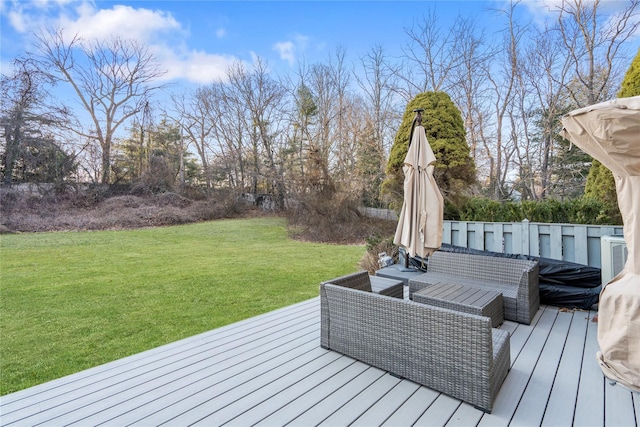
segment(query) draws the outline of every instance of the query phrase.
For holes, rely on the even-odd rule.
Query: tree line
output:
[[[455,146],[464,161],[452,154],[438,158],[445,166],[437,178],[454,203],[462,195],[483,196],[497,201],[520,200],[570,199],[582,196],[592,159],[558,137],[561,116],[571,110],[616,97],[635,51],[631,45],[639,29],[638,0],[627,0],[619,11],[610,14],[604,1],[563,0],[552,12],[554,18],[541,25],[515,19],[525,6],[516,0],[494,14],[501,25],[496,31],[484,28],[472,17],[459,16],[450,27],[442,25],[435,8],[430,9],[406,31],[401,58],[391,58],[380,44],[372,47],[354,62],[348,62],[346,48],[337,46],[324,63],[297,62],[295,70],[284,76],[275,75],[264,60],[257,57],[251,66],[238,62],[227,69],[226,79],[174,94],[160,79],[165,72],[146,45],[119,37],[104,41],[83,40],[79,35],[68,39],[62,29],[41,29],[32,52],[15,59],[12,74],[2,76],[0,124],[2,182],[55,182],[63,186],[71,182],[141,185],[153,191],[227,188],[239,193],[270,194],[282,209],[290,199],[311,194],[327,199],[338,194],[372,206],[387,206],[394,201],[393,178],[404,151],[393,148],[407,143],[406,110],[418,100],[445,99],[430,106],[433,122],[425,122],[431,143],[441,147],[440,154]],[[80,108],[74,110],[57,100],[52,89],[57,85],[70,89]],[[169,96],[170,102],[160,102],[157,95]]]

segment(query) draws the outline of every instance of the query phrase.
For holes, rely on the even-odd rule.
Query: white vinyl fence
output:
[[[606,235],[623,235],[623,226],[615,226],[536,223],[525,220],[519,223],[448,221],[444,221],[443,234],[443,243],[474,249],[503,253],[530,255],[573,262],[594,267],[601,268],[601,248],[600,237]],[[390,220],[398,220],[394,210],[369,208],[359,208],[363,215]]]
[[[443,229],[443,243],[470,248],[495,252],[529,255],[568,261],[599,268],[601,267],[601,248],[600,237],[606,235],[623,235],[623,226],[617,226],[535,223],[525,220],[520,223],[471,222],[459,221],[445,221]]]

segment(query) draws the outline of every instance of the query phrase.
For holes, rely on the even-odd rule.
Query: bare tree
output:
[[[307,126],[309,148],[306,169],[306,181],[313,189],[321,191],[334,190],[334,184],[330,172],[330,157],[333,150],[335,125],[335,120],[339,112],[338,91],[332,76],[331,68],[323,64],[313,64],[310,68],[305,85],[312,95],[315,105],[314,121]]]
[[[211,88],[203,87],[199,87],[187,95],[172,95],[173,108],[177,111],[178,116],[178,120],[188,142],[192,143],[195,148],[200,160],[205,178],[205,184],[207,189],[212,188],[212,183],[211,172],[209,166],[209,159],[211,151],[210,142],[215,126],[212,104],[217,101]]]
[[[353,151],[349,148],[349,135],[350,131],[346,125],[347,121],[346,117],[348,109],[352,108],[349,97],[348,88],[350,83],[351,75],[350,71],[346,68],[346,50],[339,46],[336,49],[334,54],[329,56],[328,67],[332,83],[335,88],[336,100],[335,122],[333,156],[336,162],[330,161],[330,163],[335,163],[334,171],[338,176],[346,172],[353,157],[352,155]]]
[[[275,193],[277,206],[283,209],[286,192],[284,181],[284,173],[282,169],[281,147],[284,143],[282,135],[286,132],[279,128],[283,123],[283,111],[284,89],[277,81],[269,76],[267,63],[259,58],[255,61],[252,72],[246,71],[242,65],[238,63],[229,70],[229,81],[237,100],[245,110],[244,118],[246,125],[245,130],[251,143],[253,162],[253,179],[252,192],[257,195],[259,182],[263,182],[266,191]],[[268,167],[263,171],[261,167],[263,161]]]
[[[565,49],[565,53],[571,62],[573,80],[563,82],[576,106],[581,107],[609,99],[615,92],[614,83],[627,66],[620,68],[620,59],[627,42],[637,31],[640,25],[638,6],[640,0],[627,0],[625,9],[613,16],[606,16],[601,12],[605,3],[601,0],[588,1],[578,0],[563,0],[558,9],[558,27]]]
[[[363,73],[362,77],[354,73],[356,81],[363,93],[365,108],[371,118],[371,124],[373,131],[373,141],[381,153],[389,152],[395,132],[394,124],[401,120],[401,115],[396,111],[401,111],[396,104],[395,93],[397,89],[397,68],[389,64],[382,47],[378,45],[373,47],[366,55],[360,57]]]
[[[481,83],[485,80],[483,70],[489,69],[491,58],[496,55],[491,49],[486,36],[476,25],[476,21],[468,18],[459,18],[456,22],[456,36],[460,39],[456,46],[457,51],[456,56],[460,56],[460,64],[452,72],[450,79],[452,83],[450,91],[458,106],[464,119],[468,142],[471,150],[471,155],[477,167],[480,165],[480,148],[482,144],[480,124],[484,122],[482,117],[487,115],[486,108],[488,101],[487,88]]]
[[[505,196],[505,184],[510,171],[510,162],[515,151],[510,127],[506,123],[513,99],[513,93],[516,88],[519,66],[518,49],[524,30],[515,23],[514,16],[515,5],[513,1],[506,10],[502,11],[507,18],[507,28],[504,34],[503,55],[493,57],[500,60],[498,69],[491,67],[485,69],[485,75],[490,87],[493,111],[495,121],[494,132],[491,138],[483,138],[483,144],[490,164],[488,190],[490,195],[497,200],[502,200]],[[486,131],[482,134],[487,136]]]
[[[404,83],[405,89],[401,91],[407,103],[419,93],[429,91],[449,91],[451,74],[462,62],[461,51],[458,46],[463,40],[457,30],[457,23],[447,29],[443,29],[434,9],[429,9],[424,19],[405,31],[410,41],[403,49],[404,58],[406,62],[402,72],[398,76]],[[457,22],[462,18],[458,17]]]
[[[72,129],[79,136],[98,142],[101,149],[101,182],[105,184],[110,182],[111,149],[115,133],[125,122],[143,109],[153,92],[163,86],[154,84],[164,73],[159,67],[153,54],[144,46],[134,41],[114,38],[106,42],[99,41],[85,42],[77,35],[67,42],[61,29],[37,34],[38,58],[44,69],[49,70],[56,79],[71,86],[82,108],[88,114],[91,125],[88,131],[79,126]]]
[[[567,55],[563,54],[562,41],[555,29],[546,26],[532,33],[532,42],[524,52],[521,77],[529,89],[529,99],[522,102],[527,104],[521,108],[522,114],[526,119],[526,132],[527,146],[525,151],[518,154],[521,161],[526,163],[527,176],[521,176],[522,185],[527,187],[530,197],[534,199],[543,199],[552,194],[553,160],[559,148],[556,142],[561,116],[566,113],[570,105],[567,92],[563,88],[565,80],[569,77],[570,59]]]

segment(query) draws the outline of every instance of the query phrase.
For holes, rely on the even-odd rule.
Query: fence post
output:
[[[530,227],[529,220],[525,218],[522,222],[522,243],[521,254],[525,255],[529,255],[530,253]]]

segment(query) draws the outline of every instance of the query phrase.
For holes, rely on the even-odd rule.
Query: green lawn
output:
[[[358,263],[366,251],[364,246],[342,246],[299,242],[287,238],[285,220],[274,218],[217,221],[182,226],[124,231],[47,233],[0,235],[0,394],[6,394],[268,311],[317,296],[320,281],[358,270]]]

